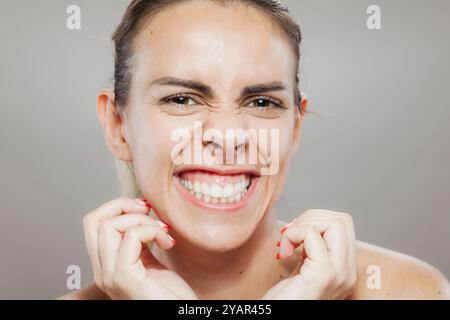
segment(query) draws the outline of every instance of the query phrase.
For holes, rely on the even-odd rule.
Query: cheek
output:
[[[177,142],[171,141],[171,133],[177,128],[177,124],[154,116],[152,119],[143,122],[135,137],[135,141],[133,150],[133,156],[136,178],[141,188],[146,189],[146,184],[151,184],[154,189],[155,185],[159,190],[163,185],[161,182],[165,181],[170,175],[173,164],[171,157],[171,151]]]
[[[274,166],[283,167],[288,160],[291,154],[293,139],[293,127],[291,119],[288,115],[275,119],[268,120],[254,119],[247,119],[246,123],[249,128],[256,129],[257,134],[252,140],[258,145],[258,149],[262,156],[268,159],[270,159]],[[272,175],[276,175],[275,171]]]

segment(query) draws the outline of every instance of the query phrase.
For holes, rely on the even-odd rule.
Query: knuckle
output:
[[[130,238],[135,238],[133,239],[139,238],[139,227],[132,227],[128,229],[125,232],[125,236],[129,237]]]
[[[83,223],[83,227],[86,228],[91,225],[92,225],[94,221],[93,216],[93,214],[91,213],[89,213],[85,215],[82,220]]]
[[[127,201],[127,198],[122,196],[120,197],[118,197],[106,203],[105,202],[104,208],[112,208],[116,207],[121,206]]]
[[[346,220],[351,221],[353,220],[351,214],[347,213],[341,213],[342,217]]]
[[[340,219],[336,219],[332,222],[334,222],[337,227],[338,227],[341,232],[346,232],[346,230],[347,230],[345,221],[344,221]]]
[[[300,215],[303,217],[308,217],[315,216],[318,212],[318,210],[316,209],[309,209],[305,211]]]
[[[113,201],[117,203],[122,203],[127,201],[129,199],[123,196],[120,197],[118,197]]]
[[[145,215],[140,215],[140,219],[142,219],[142,224],[145,225],[150,225],[155,226],[153,225],[158,225],[156,221],[157,220],[149,216]]]

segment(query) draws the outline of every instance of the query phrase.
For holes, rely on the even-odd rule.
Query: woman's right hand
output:
[[[170,249],[175,245],[175,241],[168,234],[168,226],[148,216],[150,208],[142,199],[118,198],[103,205],[85,216],[83,221],[86,243],[92,266],[96,285],[112,299],[159,299],[163,300],[170,299],[197,299],[196,295],[186,282],[176,273],[168,269],[158,261],[147,247],[147,243],[153,242],[162,249]]]

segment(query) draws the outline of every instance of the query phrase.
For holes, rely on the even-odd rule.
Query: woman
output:
[[[96,282],[62,298],[73,299],[400,299],[406,298],[445,299],[449,297],[448,282],[439,271],[419,260],[355,240],[352,220],[349,214],[322,210],[308,210],[288,224],[278,221],[273,207],[281,192],[300,133],[308,102],[298,89],[300,30],[281,3],[275,0],[207,1],[155,1],[133,0],[113,37],[115,44],[115,89],[99,93],[97,109],[108,147],[118,160],[130,164],[140,197],[116,199],[87,214],[84,220],[85,236]],[[267,145],[255,138],[259,133],[275,132]],[[248,160],[253,152],[257,162],[222,161],[240,156]],[[193,155],[209,155],[213,161],[189,161]],[[241,140],[235,132],[247,132]],[[208,134],[195,135],[199,130]]]

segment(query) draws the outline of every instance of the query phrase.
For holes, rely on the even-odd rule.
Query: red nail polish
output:
[[[287,226],[283,227],[280,231],[281,235],[287,228]]]
[[[279,260],[280,258],[280,253],[278,252],[276,256],[276,259]]]
[[[278,247],[280,247],[280,241],[278,241],[276,245]]]
[[[151,208],[151,207],[147,199],[143,198],[142,200],[143,200],[147,208]]]
[[[176,246],[176,240],[168,234],[167,235],[172,242],[174,246],[175,244]]]

